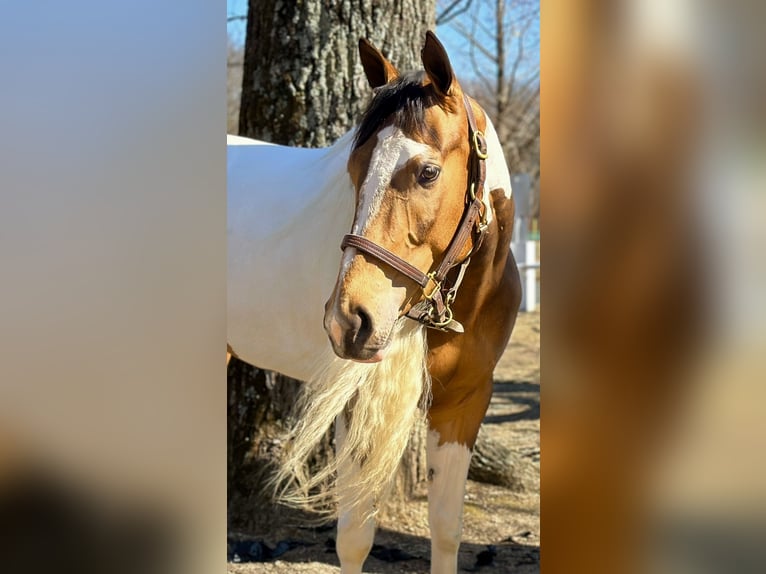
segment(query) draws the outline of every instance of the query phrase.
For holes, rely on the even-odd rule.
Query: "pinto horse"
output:
[[[360,40],[360,59],[374,95],[357,128],[326,149],[294,149],[233,137],[228,139],[228,350],[247,362],[306,381],[305,410],[292,434],[280,477],[294,476],[310,502],[328,502],[315,488],[334,475],[338,520],[337,550],[343,573],[360,572],[373,543],[375,505],[395,473],[414,426],[424,413],[428,424],[429,520],[432,542],[431,571],[437,573],[456,572],[465,486],[471,452],[491,397],[493,370],[508,342],[520,301],[520,280],[510,248],[514,210],[507,166],[494,128],[480,105],[463,94],[441,42],[429,31],[421,54],[424,71],[402,74],[367,40]],[[303,476],[304,460],[334,421],[336,431],[336,462],[313,476]]]

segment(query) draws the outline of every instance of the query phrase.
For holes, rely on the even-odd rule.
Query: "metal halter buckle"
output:
[[[483,204],[483,208],[480,213],[480,218],[477,222],[477,229],[481,234],[488,228],[487,209],[486,204]],[[470,188],[469,192],[470,200],[474,202],[477,198],[476,195],[475,182],[472,182]]]
[[[435,272],[432,272],[427,275],[429,282],[422,289],[424,295],[426,299],[431,300],[436,292],[441,288],[441,283],[435,280]]]
[[[484,233],[488,227],[488,219],[487,214],[488,208],[486,204],[483,204],[483,208],[480,214],[480,218],[478,222],[478,229],[479,233]]]

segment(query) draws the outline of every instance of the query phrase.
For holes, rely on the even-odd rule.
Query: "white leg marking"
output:
[[[341,564],[341,574],[361,574],[364,561],[368,555],[373,543],[375,528],[374,519],[370,518],[363,520],[364,511],[371,509],[373,504],[372,499],[366,501],[365,508],[359,508],[351,511],[344,508],[341,501],[338,520],[336,550]],[[358,470],[358,464],[347,461],[338,468],[337,488],[341,491],[354,477]],[[335,433],[336,445],[336,450],[340,450],[341,446],[345,440],[347,430],[345,426],[344,415],[337,416]]]
[[[438,446],[439,434],[434,431],[429,431],[427,439],[427,456],[430,479],[428,497],[429,503],[429,523],[431,535],[431,574],[452,574],[457,572],[457,559],[462,527],[463,504],[467,474],[472,452],[465,446],[457,443],[448,443]]]

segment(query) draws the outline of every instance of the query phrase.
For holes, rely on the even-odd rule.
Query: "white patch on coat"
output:
[[[389,187],[395,173],[412,159],[429,151],[429,146],[406,137],[400,129],[394,126],[388,126],[376,134],[378,142],[372,153],[368,171],[360,193],[362,200],[358,209],[356,221],[352,232],[359,234],[364,234],[374,220],[380,208],[385,191]]]
[[[226,329],[227,341],[241,360],[305,381],[314,370],[316,358],[329,348],[329,340],[323,327],[324,305],[337,280],[339,246],[344,233],[351,227],[356,207],[354,188],[347,169],[354,133],[350,131],[329,148],[314,149],[285,147],[238,137],[228,138],[234,145],[227,145],[227,232]]]
[[[240,145],[258,145],[271,146],[276,145],[269,142],[265,142],[263,141],[236,135],[227,134],[227,146]]]
[[[461,537],[463,506],[466,480],[472,452],[464,445],[452,442],[438,445],[440,436],[438,432],[430,430],[427,437],[427,456],[430,482],[428,491],[429,509],[429,524],[431,532],[432,549],[431,554],[431,572],[436,573],[455,573],[457,569],[457,555]]]
[[[486,207],[487,219],[490,223],[493,218],[493,213],[491,202],[490,192],[495,189],[502,188],[507,199],[511,197],[512,193],[510,177],[504,154],[494,127],[488,116],[486,118],[487,123],[484,134],[487,144],[488,156],[486,160],[486,176],[483,195],[482,199]]]
[[[429,151],[429,146],[409,138],[398,128],[394,126],[388,126],[377,133],[377,143],[372,153],[366,177],[361,187],[360,194],[360,201],[357,208],[356,218],[351,232],[358,235],[363,235],[374,221],[380,209],[385,193],[397,171],[412,159]],[[340,274],[340,280],[342,281],[356,253],[356,249],[350,247],[345,253],[342,262]]]

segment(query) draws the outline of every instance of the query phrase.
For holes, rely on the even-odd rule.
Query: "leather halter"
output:
[[[463,326],[454,319],[451,306],[470,260],[470,255],[479,248],[487,228],[486,207],[482,200],[486,172],[487,144],[483,133],[478,129],[472,108],[465,94],[463,98],[468,120],[470,148],[468,183],[465,199],[466,205],[460,225],[455,232],[440,264],[428,273],[424,273],[406,261],[385,248],[362,236],[354,234],[345,235],[341,243],[341,250],[352,247],[381,261],[412,280],[421,287],[424,298],[407,312],[406,316],[422,323],[430,328],[463,332]],[[476,238],[469,254],[458,261],[475,229]],[[449,271],[459,265],[460,268],[455,279],[450,282],[446,281]]]

